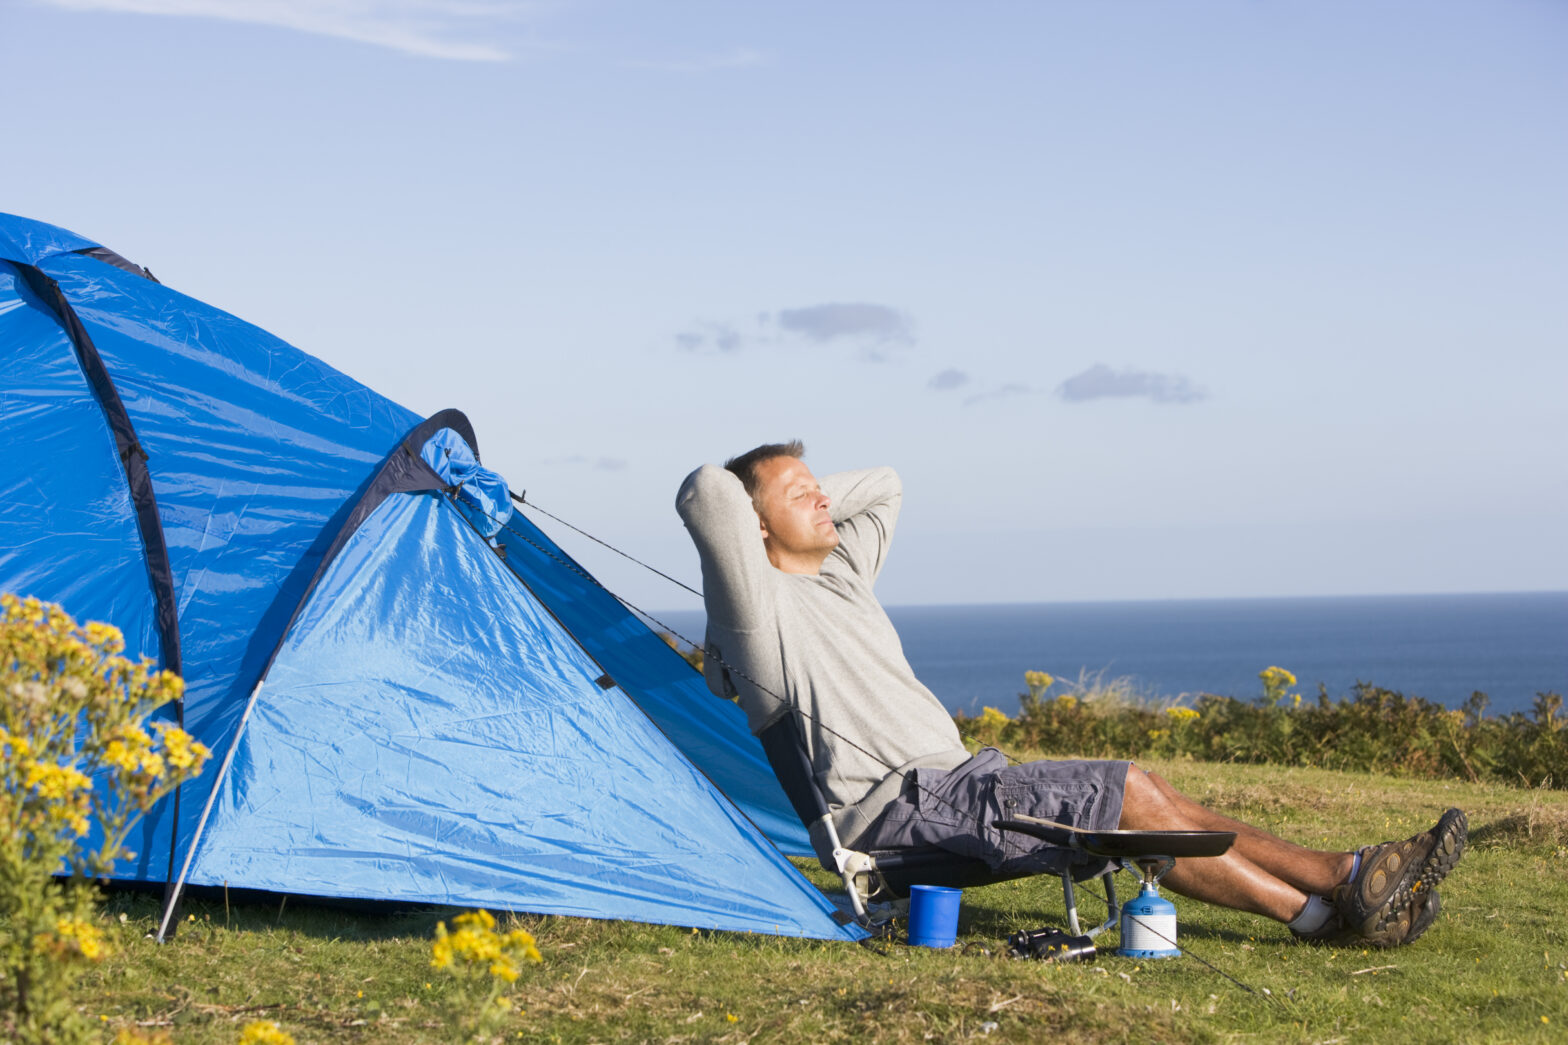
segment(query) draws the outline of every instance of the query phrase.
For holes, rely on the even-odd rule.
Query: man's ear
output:
[[[765,541],[769,538],[770,534],[765,522],[759,514],[758,517],[760,532],[763,540]]]

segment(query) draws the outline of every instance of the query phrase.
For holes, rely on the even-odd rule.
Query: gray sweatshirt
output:
[[[705,677],[710,690],[722,697],[736,696],[756,734],[790,709],[800,710],[810,761],[844,841],[849,844],[900,791],[904,772],[915,767],[952,769],[969,758],[949,713],[913,673],[891,622],[873,594],[873,584],[884,563],[901,501],[901,484],[892,468],[876,468],[835,474],[821,479],[841,541],[816,575],[789,574],[774,568],[766,556],[756,513],[738,477],[709,464],[688,475],[677,496],[677,509],[699,550],[708,620]]]

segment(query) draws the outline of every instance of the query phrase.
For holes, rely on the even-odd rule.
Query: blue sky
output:
[[[671,505],[684,473],[762,441],[799,436],[818,471],[887,462],[905,476],[905,514],[881,592],[890,604],[1568,589],[1568,50],[1568,6],[1554,0],[1114,3],[638,3],[627,0],[10,0],[0,5],[0,60],[8,85],[0,208],[72,228],[149,267],[168,284],[260,324],[419,412],[459,406],[474,420],[486,461],[544,507],[695,584],[697,563]],[[687,608],[695,600],[566,536],[562,541],[617,589],[648,608]]]

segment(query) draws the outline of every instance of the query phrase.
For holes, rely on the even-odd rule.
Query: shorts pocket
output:
[[[1093,823],[1093,812],[1100,796],[1100,789],[1097,783],[1090,781],[1075,782],[1033,781],[997,785],[993,797],[996,819],[1010,819],[1021,814],[1078,828]],[[1066,848],[1021,832],[997,831],[998,843],[1007,859],[1045,848]]]

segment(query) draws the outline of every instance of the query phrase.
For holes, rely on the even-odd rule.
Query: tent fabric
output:
[[[506,481],[498,473],[482,467],[461,436],[450,428],[441,428],[426,442],[420,452],[421,459],[449,485],[458,488],[457,504],[468,520],[487,538],[494,536],[513,513]]]
[[[73,344],[51,311],[35,298],[15,266],[0,263],[0,439],[0,576],[19,591],[48,591],[51,598],[94,618],[116,621],[124,632],[129,656],[159,655],[154,602],[136,524],[135,512],[109,427],[76,358]]]
[[[711,775],[716,785],[740,805],[783,852],[794,856],[813,857],[809,837],[773,774],[759,741],[749,733],[744,713],[734,702],[715,697],[688,663],[519,511],[496,535],[506,552],[505,560],[531,590],[660,729]]]
[[[618,917],[736,930],[819,936],[833,909],[618,690],[595,685],[600,669],[516,581],[448,499],[432,494],[396,494],[383,502],[331,562],[266,677],[193,868],[191,881],[215,885],[239,879],[266,889],[303,888],[313,894],[418,899],[453,888],[485,907],[512,907],[519,882],[526,882],[530,911]],[[519,795],[552,795],[549,803],[518,805]],[[417,684],[418,699],[387,699]]]
[[[669,872],[667,899],[655,899],[651,869],[639,889],[591,884],[615,879],[607,867],[682,867],[689,834],[720,850],[754,848],[782,797],[771,777],[703,789],[694,781],[725,778],[714,752],[755,743],[725,717],[692,711],[684,731],[658,728],[625,694],[583,687],[601,672],[533,597],[526,564],[504,563],[453,501],[481,477],[472,427],[455,411],[427,420],[243,320],[154,282],[139,266],[74,233],[24,218],[0,217],[0,588],[61,603],[76,618],[110,621],[125,631],[128,652],[169,662],[147,542],[164,541],[189,730],[216,752],[235,751],[235,772],[215,793],[216,767],[185,787],[180,804],[156,807],[115,877],[162,882],[188,860],[199,880],[301,893],[566,910],[656,921],[719,924],[696,897],[709,886],[694,870]],[[615,759],[598,765],[586,797],[525,774],[531,790],[508,789],[499,769],[525,750],[512,734],[535,721],[558,743],[586,742],[592,730],[577,718],[529,704],[568,691],[573,701],[615,720],[617,729],[650,731],[660,773],[693,776],[691,807],[642,835],[635,861],[598,816],[576,844],[606,863],[591,872],[589,856],[553,861],[523,845],[522,835],[574,817],[601,792],[633,808],[634,780],[660,779],[651,768]],[[451,782],[445,813],[397,807],[384,789],[362,788],[398,815],[349,814],[348,784],[307,776],[315,789],[259,802],[257,765],[288,757],[330,765],[368,734],[384,737],[383,764],[487,783],[464,809],[461,786]],[[402,634],[411,654],[395,659],[404,675],[369,674],[354,709],[330,702],[333,687],[309,682],[310,671],[325,679],[337,624],[366,636]],[[416,456],[445,427],[477,470],[445,481]],[[321,839],[355,839],[353,846],[312,842],[265,827],[282,801],[299,802]],[[474,710],[484,702],[514,709],[505,737],[462,740],[440,723],[496,721]],[[779,930],[842,938],[846,934],[809,894]],[[142,454],[156,513],[141,520],[129,486],[127,445]],[[357,716],[373,711],[406,723],[433,723],[430,755],[412,733],[375,732]],[[409,561],[364,560],[366,525]],[[781,864],[764,873],[745,866],[762,888],[801,891]],[[482,817],[512,823],[489,853],[474,832]],[[90,341],[113,396],[94,386],[79,349]],[[761,928],[780,899],[769,897],[742,920]],[[363,860],[348,852],[373,852],[364,830],[384,833],[381,855]],[[191,848],[210,797],[212,833]],[[253,736],[237,729],[254,693]],[[281,740],[294,718],[316,732]],[[504,487],[492,479],[485,497],[505,504]],[[369,672],[373,663],[344,656],[341,666]],[[477,703],[466,712],[451,704],[467,693]],[[118,423],[104,404],[113,397],[124,410]],[[626,895],[619,908],[594,893]]]

